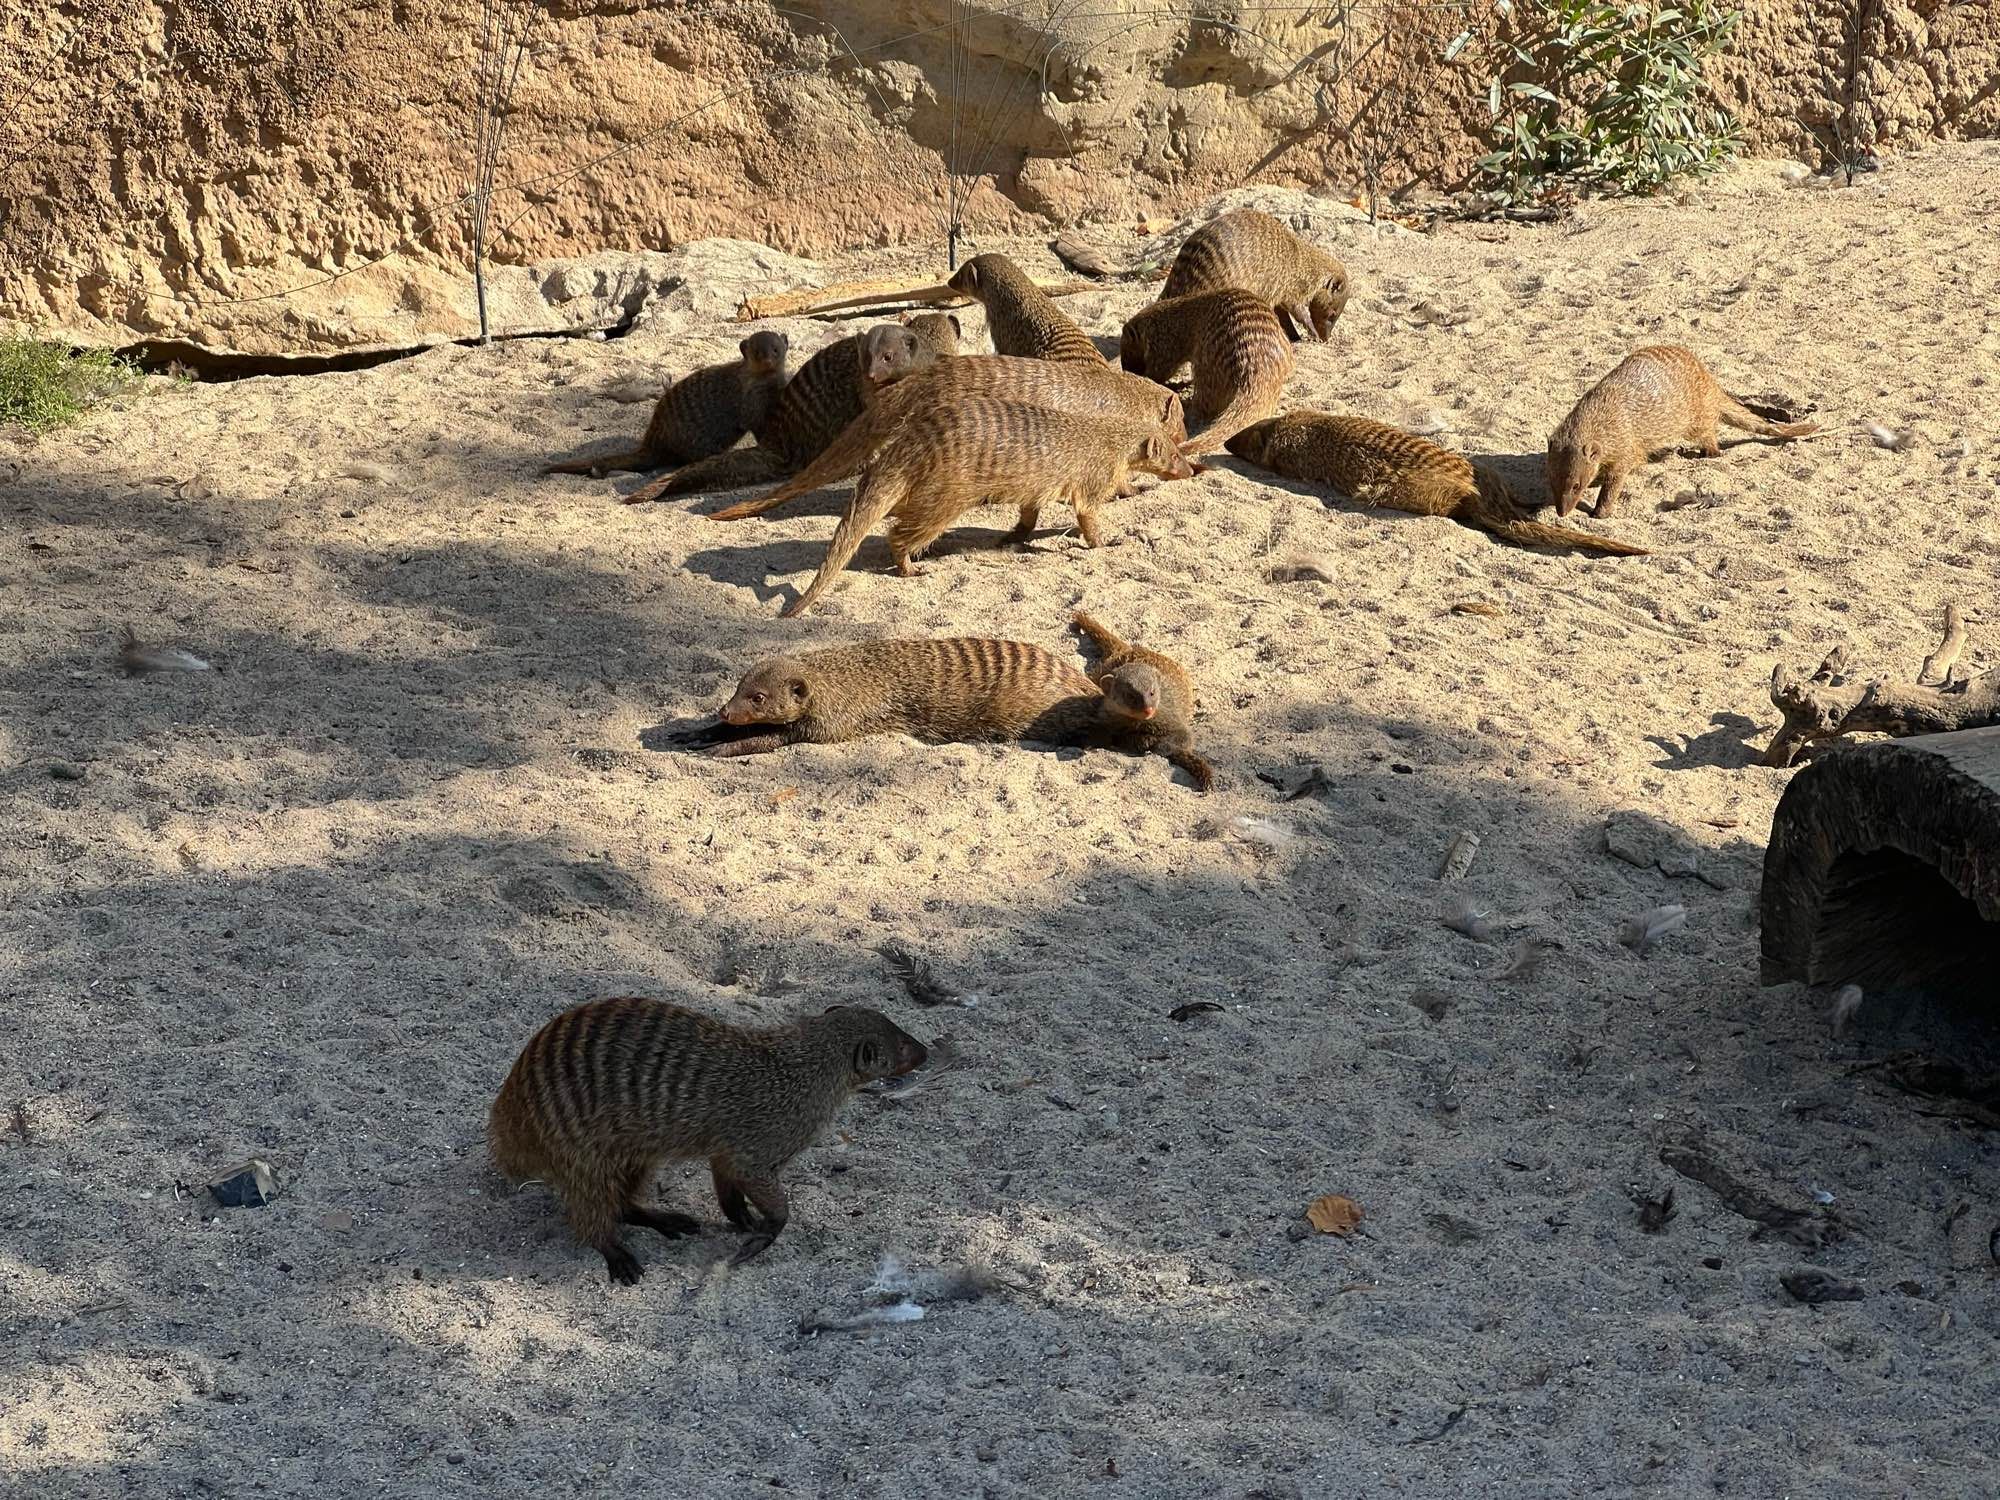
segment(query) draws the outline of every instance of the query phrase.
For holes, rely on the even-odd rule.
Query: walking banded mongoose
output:
[[[1705,458],[1719,456],[1718,422],[1763,437],[1791,440],[1820,432],[1816,422],[1769,422],[1722,388],[1692,350],[1676,345],[1655,345],[1635,350],[1585,395],[1549,438],[1545,470],[1549,492],[1562,516],[1574,510],[1592,485],[1600,490],[1591,514],[1601,517],[1611,514],[1628,473],[1658,454],[1681,445],[1695,446]]]
[[[549,464],[542,472],[599,474],[627,470],[642,470],[701,460],[729,449],[745,432],[766,421],[784,389],[788,339],[783,333],[765,331],[741,341],[739,361],[703,367],[672,384],[656,402],[647,428],[637,448],[616,453]]]
[[[736,520],[769,511],[788,501],[855,475],[912,414],[979,395],[1014,400],[1080,415],[1163,423],[1178,443],[1187,438],[1181,399],[1158,383],[1099,364],[1059,363],[1014,356],[965,356],[921,370],[887,390],[820,455],[795,476],[765,495],[715,511],[709,519]]]
[[[757,446],[716,454],[624,495],[624,503],[643,503],[672,495],[733,488],[772,481],[798,469],[819,455],[867,406],[870,395],[954,352],[958,328],[950,318],[933,315],[938,321],[906,327],[890,324],[833,343],[815,353],[788,382],[763,423],[756,427]]]
[[[1187,407],[1190,416],[1207,424],[1182,447],[1191,457],[1220,450],[1235,433],[1275,409],[1293,365],[1289,342],[1269,305],[1255,294],[1238,288],[1224,288],[1151,304],[1127,322],[1121,336],[1121,364],[1125,370],[1164,383],[1191,361],[1195,379]]]
[[[1612,555],[1646,555],[1646,549],[1585,532],[1531,521],[1498,476],[1425,439],[1365,417],[1298,410],[1251,425],[1228,442],[1230,452],[1284,477],[1325,485],[1359,503],[1448,518],[1516,545],[1558,547]]]
[[[888,540],[899,576],[915,576],[912,562],[965,511],[982,503],[1017,505],[1020,519],[1007,540],[1023,544],[1032,536],[1042,505],[1059,501],[1069,504],[1086,546],[1102,545],[1095,507],[1116,495],[1134,494],[1130,479],[1134,469],[1168,479],[1192,476],[1194,470],[1164,427],[1068,413],[1012,401],[977,396],[908,417],[867,466],[834,533],[825,560],[807,589],[781,613],[787,618],[802,614],[832,583],[882,518],[894,516]]]
[[[716,724],[677,735],[675,743],[725,758],[767,753],[795,743],[834,744],[878,734],[905,733],[927,743],[1035,740],[1082,745],[1099,723],[1103,701],[1097,686],[1053,653],[1025,642],[979,638],[879,640],[830,647],[762,661],[743,676]]]
[[[573,1007],[542,1026],[516,1059],[491,1108],[487,1132],[492,1160],[509,1179],[543,1179],[559,1192],[576,1238],[602,1253],[613,1282],[636,1284],[643,1270],[621,1236],[621,1225],[640,1225],[673,1239],[699,1229],[694,1217],[643,1207],[640,1197],[663,1160],[708,1158],[720,1207],[731,1223],[751,1233],[732,1261],[740,1265],[770,1247],[788,1222],[788,1203],[777,1173],[831,1121],[850,1093],[870,1081],[906,1074],[926,1062],[927,1050],[877,1011],[841,1006],[772,1031],[741,1029],[664,1001],[622,996]]]
[[[1275,217],[1253,208],[1227,212],[1193,233],[1180,247],[1159,297],[1166,300],[1231,286],[1247,289],[1270,304],[1291,339],[1300,339],[1308,328],[1324,343],[1349,299],[1347,270],[1338,259],[1306,242]]]
[[[1105,696],[1103,712],[1108,743],[1138,753],[1158,753],[1190,774],[1200,792],[1207,793],[1215,783],[1214,767],[1193,748],[1191,729],[1195,708],[1193,686],[1185,669],[1170,656],[1127,642],[1088,613],[1076,611],[1072,625],[1091,640],[1101,654],[1097,669],[1089,674]]]
[[[1107,363],[1093,341],[1057,307],[1053,299],[1005,254],[984,254],[965,262],[947,282],[949,288],[980,300],[985,309],[989,334],[996,353],[1054,361],[1101,365]]]

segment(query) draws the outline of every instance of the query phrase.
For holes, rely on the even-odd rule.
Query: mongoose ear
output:
[[[739,343],[739,353],[746,359],[750,358],[752,353],[752,338],[746,338]]]
[[[963,332],[962,325],[958,317],[954,314],[947,314],[947,317],[954,331],[955,338],[962,337]]]
[[[805,702],[808,696],[808,686],[806,680],[800,677],[794,677],[787,683],[787,690],[794,701],[801,703]]]

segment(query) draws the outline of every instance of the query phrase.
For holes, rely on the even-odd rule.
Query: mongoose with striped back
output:
[[[927,1061],[925,1047],[872,1009],[837,1007],[774,1030],[746,1030],[661,1000],[621,996],[576,1006],[543,1025],[516,1059],[490,1110],[487,1135],[493,1161],[510,1180],[543,1179],[559,1193],[577,1239],[602,1253],[613,1282],[635,1283],[643,1270],[621,1235],[622,1225],[643,1225],[672,1239],[699,1229],[693,1217],[644,1207],[640,1199],[659,1163],[671,1159],[708,1159],[723,1215],[750,1235],[733,1259],[739,1265],[770,1247],[787,1224],[790,1212],[778,1172],[832,1120],[850,1093],[866,1083],[907,1073]]]
[[[1248,290],[1269,303],[1290,338],[1303,338],[1308,328],[1323,343],[1349,300],[1349,279],[1343,263],[1303,240],[1275,217],[1253,208],[1227,212],[1193,233],[1180,247],[1160,294],[1161,301],[1232,286]]]
[[[1775,422],[1758,415],[1721,387],[1693,351],[1676,344],[1638,348],[1586,394],[1547,440],[1546,474],[1549,493],[1561,515],[1571,514],[1593,485],[1600,491],[1591,513],[1601,517],[1611,514],[1628,474],[1656,455],[1683,445],[1696,447],[1705,457],[1719,456],[1718,422],[1763,437],[1790,441],[1822,430],[1813,422]]]
[[[1103,365],[1106,361],[1092,340],[1057,307],[1053,299],[1017,264],[1003,254],[983,254],[964,263],[946,283],[952,289],[979,300],[985,309],[989,334],[996,353],[1063,362]]]
[[[977,395],[1017,401],[1081,415],[1163,423],[1178,443],[1187,437],[1181,398],[1156,382],[1113,369],[1106,364],[1058,363],[1021,356],[965,356],[921,370],[880,393],[876,401],[820,455],[795,476],[766,494],[712,513],[711,520],[736,520],[767,512],[789,501],[857,474],[910,415]]]
[[[1158,753],[1189,774],[1200,791],[1206,794],[1215,783],[1214,767],[1193,748],[1191,728],[1196,706],[1192,684],[1186,670],[1173,658],[1126,641],[1089,614],[1078,610],[1073,616],[1073,626],[1092,641],[1101,655],[1098,666],[1090,675],[1104,694],[1105,743],[1138,753]]]
[[[1155,302],[1128,320],[1121,336],[1120,362],[1125,370],[1164,383],[1191,361],[1195,379],[1187,407],[1191,417],[1206,422],[1183,447],[1190,457],[1217,451],[1238,431],[1275,410],[1293,365],[1289,341],[1270,306],[1254,293],[1238,288],[1226,288]]]
[[[813,461],[868,405],[871,398],[897,381],[955,353],[958,331],[956,320],[945,314],[927,314],[907,325],[887,324],[830,344],[813,355],[788,382],[763,423],[756,428],[757,446],[718,454],[678,470],[623,497],[625,503],[642,503],[673,495],[734,488],[775,480]]]
[[[787,618],[803,613],[828,589],[881,519],[893,516],[888,541],[899,575],[914,576],[912,562],[966,510],[985,502],[1018,506],[1019,519],[1008,540],[1024,544],[1032,535],[1043,504],[1067,502],[1086,546],[1102,545],[1095,508],[1115,495],[1131,495],[1134,470],[1169,479],[1190,477],[1195,471],[1161,422],[1148,424],[1086,416],[989,397],[971,397],[908,417],[868,463],[829,544],[827,556],[809,586],[782,612]]]
[[[685,464],[720,454],[738,441],[744,433],[767,421],[786,384],[785,367],[789,345],[786,335],[765,330],[740,342],[738,361],[702,367],[670,385],[657,401],[639,446],[621,452],[549,464],[542,472],[593,474]]]
[[[1645,555],[1646,549],[1578,530],[1531,521],[1498,476],[1425,439],[1365,417],[1300,410],[1256,423],[1231,438],[1228,450],[1250,462],[1288,478],[1326,485],[1355,501],[1422,515],[1443,516],[1516,545],[1566,548],[1609,555]]]
[[[878,734],[903,733],[929,743],[1032,740],[1081,745],[1098,726],[1104,702],[1096,684],[1052,653],[1025,642],[980,638],[879,640],[834,646],[766,660],[745,673],[715,724],[679,734],[674,743],[724,757],[763,754],[797,743],[834,744]]]

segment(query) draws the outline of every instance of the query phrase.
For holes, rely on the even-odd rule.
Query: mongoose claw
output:
[[[753,1259],[771,1246],[775,1241],[777,1235],[769,1233],[759,1233],[750,1237],[731,1259],[731,1266],[740,1266]]]
[[[633,1254],[622,1245],[615,1245],[603,1251],[611,1280],[615,1283],[625,1285],[636,1285],[644,1274],[643,1268]]]

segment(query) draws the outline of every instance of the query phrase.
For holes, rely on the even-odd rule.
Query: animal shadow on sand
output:
[[[1739,769],[1760,763],[1763,753],[1762,746],[1750,742],[1750,736],[1762,736],[1763,730],[1755,721],[1741,714],[1720,712],[1712,716],[1710,722],[1715,727],[1697,736],[1646,735],[1646,739],[1664,752],[1665,758],[1652,764],[1657,768],[1677,771],[1708,767]]]
[[[752,589],[759,601],[795,598],[799,589],[791,582],[772,582],[816,569],[826,556],[827,542],[814,540],[772,540],[745,545],[717,547],[689,555],[685,569],[725,584]],[[1049,554],[1059,549],[1045,544],[1073,533],[1072,526],[1041,527],[1022,545],[1011,541],[1011,530],[960,526],[934,543],[915,562],[918,578],[894,579],[893,562],[885,539],[873,535],[864,542],[845,573],[876,574],[912,587],[923,587],[925,564],[962,554]]]

